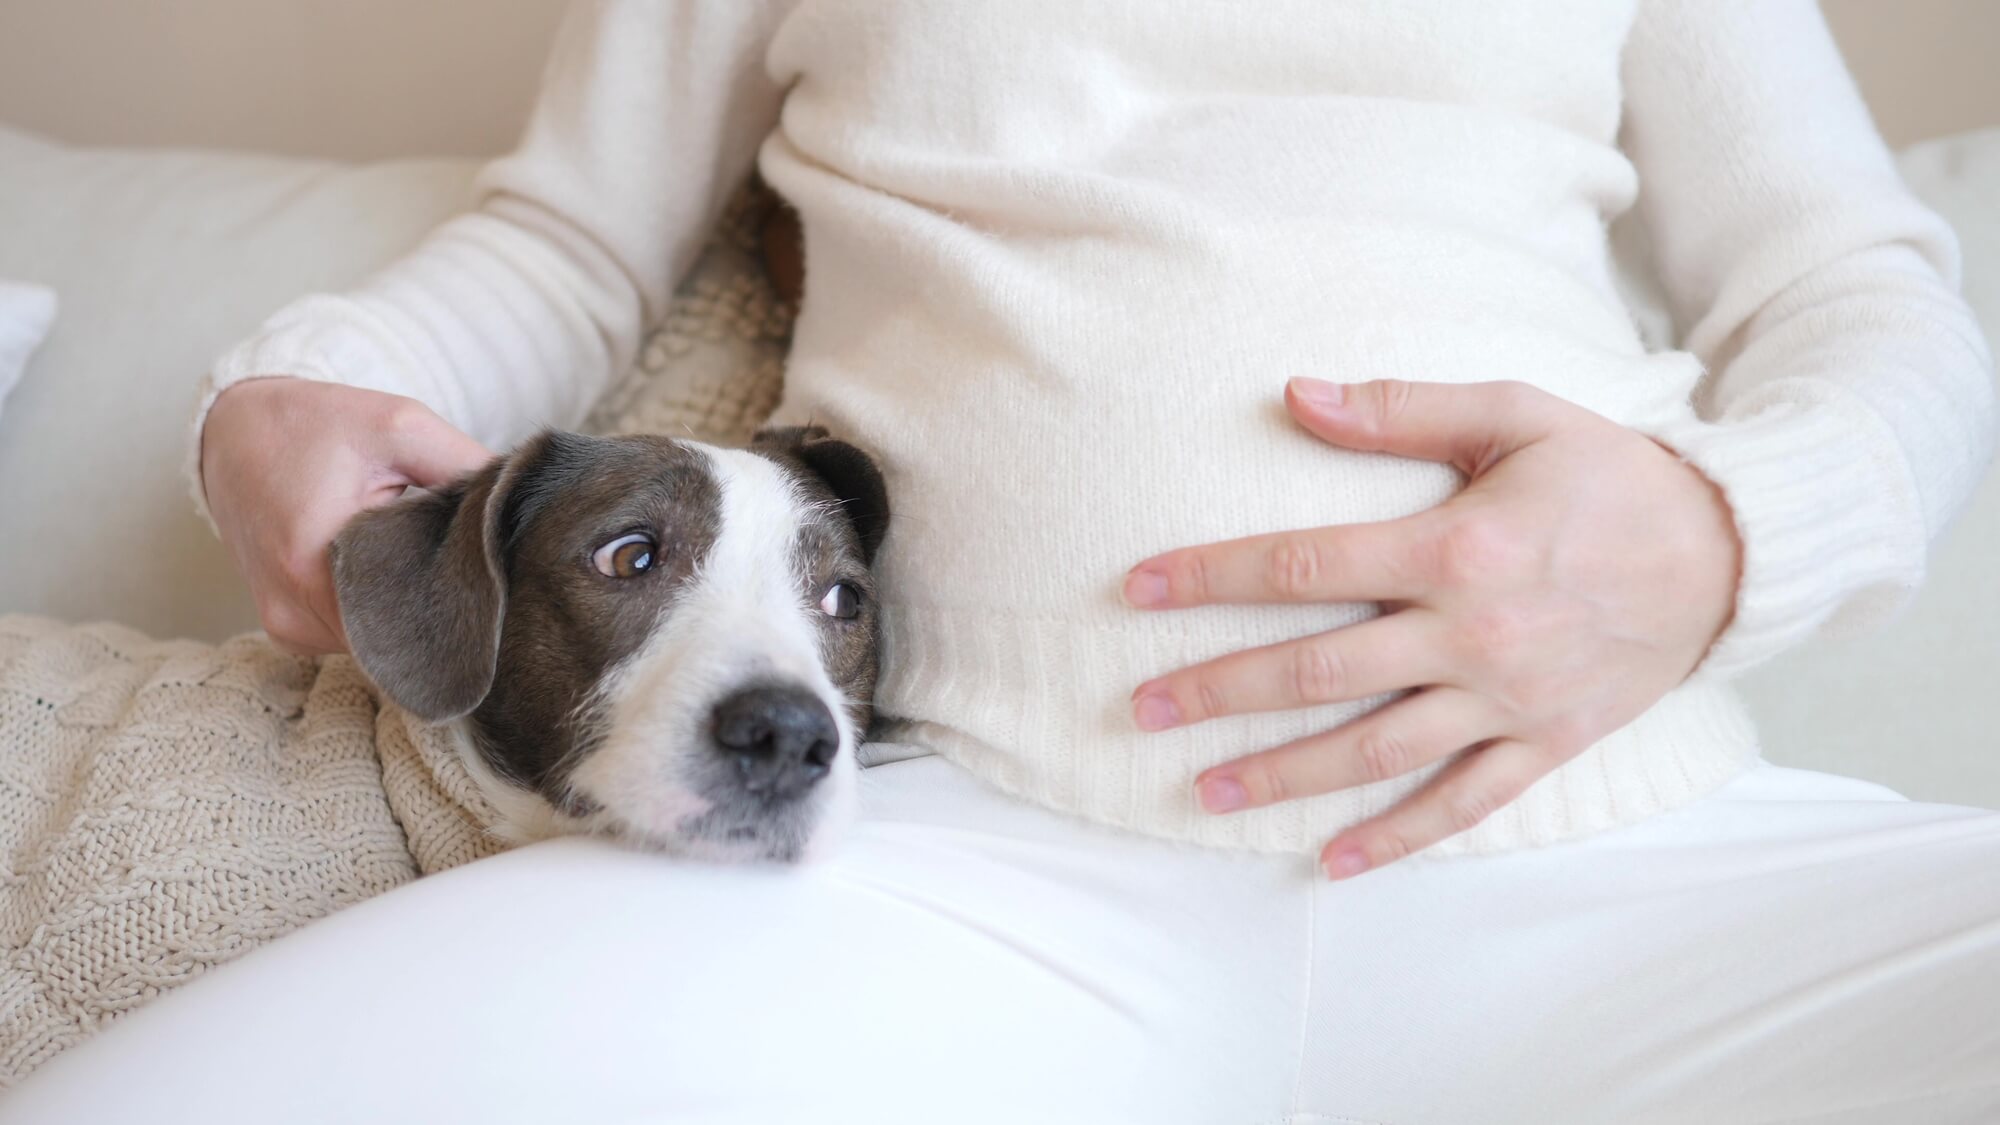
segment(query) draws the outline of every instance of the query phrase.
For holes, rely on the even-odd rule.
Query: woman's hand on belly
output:
[[[1331,731],[1226,763],[1197,777],[1197,795],[1206,811],[1222,814],[1389,779],[1455,757],[1424,786],[1388,812],[1341,832],[1322,852],[1321,864],[1334,879],[1359,874],[1468,829],[1604,736],[1631,721],[1687,677],[1731,618],[1742,549],[1720,490],[1653,440],[1576,405],[1517,382],[1456,385],[1382,381],[1345,386],[1299,378],[1287,388],[1287,405],[1298,423],[1329,444],[1451,463],[1470,479],[1447,503],[1405,519],[1265,535],[1171,552],[1139,564],[1125,579],[1126,600],[1143,609],[1291,602],[1381,602],[1385,615],[1347,628],[1224,657],[1144,683],[1134,694],[1134,717],[1145,730],[1162,730],[1241,713],[1299,708],[1407,690],[1412,694]]]

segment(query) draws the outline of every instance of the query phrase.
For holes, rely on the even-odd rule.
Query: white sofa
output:
[[[350,283],[463,204],[474,163],[462,159],[359,165],[185,151],[73,149],[0,127],[0,276],[50,284],[63,299],[55,331],[0,411],[0,609],[75,619],[112,618],[158,634],[216,638],[255,626],[254,613],[221,548],[191,511],[182,477],[183,429],[197,375],[221,348],[295,293]],[[1936,551],[1931,582],[1906,617],[1879,633],[1798,652],[1760,671],[1746,682],[1772,760],[1880,780],[1916,798],[2000,807],[2000,530],[2000,480],[1989,478],[1973,507]],[[1915,188],[1957,224],[1966,250],[1966,288],[1991,334],[2000,335],[2000,130],[1920,144],[1902,163]],[[674,348],[653,348],[650,364],[687,364]],[[711,260],[710,272],[742,265]]]

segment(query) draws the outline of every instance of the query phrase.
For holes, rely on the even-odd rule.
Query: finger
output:
[[[1228,715],[1291,709],[1363,698],[1391,691],[1424,687],[1440,682],[1447,672],[1442,620],[1427,610],[1412,608],[1318,635],[1235,653],[1186,668],[1143,684],[1133,696],[1134,719],[1143,730],[1155,731],[1193,724]]]
[[[1328,732],[1238,759],[1203,772],[1196,780],[1197,797],[1205,811],[1217,813],[1260,807],[1396,778],[1499,735],[1501,717],[1488,700],[1471,692],[1446,687],[1423,690]]]
[[[1124,599],[1135,608],[1182,608],[1213,604],[1276,604],[1414,600],[1429,591],[1418,568],[1443,528],[1437,508],[1400,519],[1267,534],[1171,551],[1140,563],[1125,577]]]
[[[1454,465],[1468,476],[1478,476],[1501,458],[1548,435],[1564,403],[1549,394],[1519,382],[1448,384],[1380,380],[1346,385],[1296,377],[1286,385],[1287,408],[1302,426],[1325,441],[1354,450],[1383,452]]]
[[[1331,879],[1344,879],[1390,863],[1472,828],[1519,796],[1553,768],[1553,760],[1536,746],[1505,738],[1470,752],[1390,811],[1341,832],[1321,853],[1321,866]]]
[[[440,488],[484,467],[494,455],[477,441],[456,428],[415,400],[402,400],[393,408],[385,430],[384,462],[419,487]]]

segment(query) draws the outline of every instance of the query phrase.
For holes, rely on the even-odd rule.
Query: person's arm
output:
[[[782,94],[765,74],[764,51],[790,0],[581,0],[559,34],[541,96],[519,149],[481,172],[475,208],[440,227],[412,252],[348,294],[308,296],[283,309],[215,363],[193,427],[191,471],[196,494],[248,580],[268,632],[306,652],[344,648],[326,569],[326,545],[356,510],[397,496],[405,485],[440,486],[541,427],[573,425],[634,353],[734,188],[749,172],[759,145],[775,124]]]
[[[510,445],[540,426],[579,421],[614,373],[633,359],[644,327],[657,318],[729,195],[751,169],[758,146],[775,124],[781,93],[764,73],[763,55],[782,4],[753,0],[660,2],[656,0],[585,0],[572,11],[556,42],[538,103],[518,150],[486,167],[476,181],[477,206],[433,232],[417,249],[348,294],[307,296],[272,316],[257,335],[224,354],[211,373],[217,391],[247,378],[280,373],[411,396],[488,446]]]
[[[1654,245],[1665,291],[1685,344],[1710,370],[1698,401],[1703,422],[1655,434],[1723,489],[1745,550],[1733,621],[1706,658],[1704,673],[1732,674],[1796,644],[1826,623],[1851,628],[1882,620],[1907,600],[1921,581],[1929,545],[1964,504],[1994,451],[1995,407],[1991,355],[1969,310],[1959,297],[1957,246],[1952,231],[1904,188],[1813,0],[1646,0],[1623,59],[1627,104],[1624,145],[1640,171],[1639,214]]]

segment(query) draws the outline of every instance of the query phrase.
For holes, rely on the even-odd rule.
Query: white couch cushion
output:
[[[465,204],[472,161],[413,161],[354,167],[315,162],[189,152],[68,148],[0,127],[0,277],[30,277],[56,290],[64,315],[0,418],[0,611],[31,611],[76,620],[114,619],[157,635],[213,638],[256,626],[254,612],[221,547],[194,514],[181,475],[183,437],[198,378],[213,357],[282,303],[305,291],[348,285],[408,247],[436,222]]]
[[[18,382],[32,356],[44,340],[51,326],[57,306],[55,293],[46,287],[22,282],[0,280],[0,404]]]

